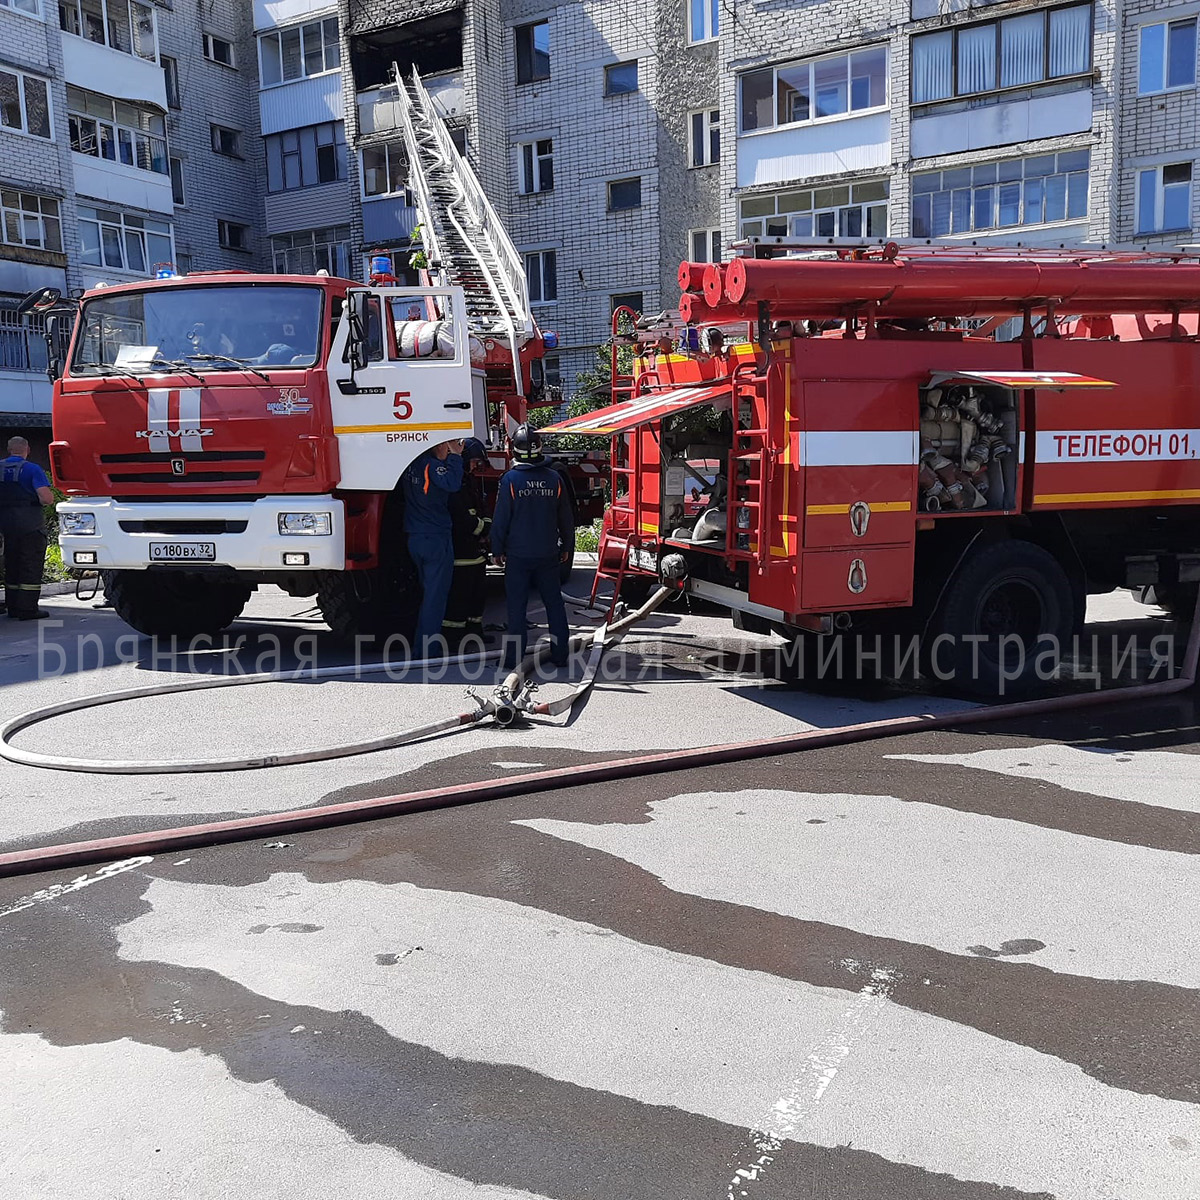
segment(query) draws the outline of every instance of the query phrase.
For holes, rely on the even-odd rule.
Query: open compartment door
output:
[[[728,397],[732,392],[728,382],[717,385],[683,387],[645,395],[555,423],[540,430],[541,434],[560,434],[611,435],[676,414],[693,407],[712,404],[722,396]]]

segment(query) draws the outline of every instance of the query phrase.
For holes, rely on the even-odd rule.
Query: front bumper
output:
[[[108,498],[78,498],[58,504],[60,520],[67,513],[92,513],[95,517],[95,535],[61,534],[59,539],[65,567],[89,569],[146,569],[150,567],[221,567],[251,571],[344,570],[345,566],[345,517],[343,501],[328,496],[271,496],[252,501],[119,502]],[[332,533],[326,535],[281,535],[277,526],[280,513],[318,512],[331,514]],[[151,558],[151,543],[211,543],[216,548],[212,559],[163,562]],[[284,554],[307,554],[305,564],[285,563]],[[76,560],[76,552],[95,555],[94,561]]]

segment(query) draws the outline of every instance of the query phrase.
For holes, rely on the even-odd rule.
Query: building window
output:
[[[610,315],[614,314],[618,308],[628,308],[639,314],[644,310],[644,297],[641,291],[613,294],[610,297]]]
[[[271,240],[273,268],[277,274],[312,275],[319,270],[326,270],[332,275],[343,278],[350,278],[350,226],[346,225],[273,236]]]
[[[818,120],[884,108],[887,104],[887,46],[875,46],[849,54],[834,55],[747,72],[740,77],[741,131],[747,132]]]
[[[183,179],[183,164],[181,159],[174,157],[169,157],[169,164],[173,203],[177,206],[183,206],[185,202],[185,197]]]
[[[41,14],[39,0],[0,0],[0,6],[35,17],[40,18]]]
[[[915,36],[912,40],[912,102],[918,104],[977,94],[1084,74],[1091,70],[1092,5],[1086,4],[1020,14],[1000,20]]]
[[[558,354],[550,354],[530,361],[531,379],[535,393],[541,393],[544,400],[561,402],[561,362]]]
[[[740,203],[740,231],[742,237],[803,237],[828,238],[832,237],[879,238],[887,234],[887,201],[889,189],[887,180],[873,180],[858,183],[745,197]]]
[[[202,33],[203,56],[208,60],[228,67],[235,67],[234,47],[230,41],[208,33]]]
[[[606,66],[604,70],[605,80],[605,96],[634,93],[639,89],[638,71],[638,64],[636,60]]]
[[[260,75],[262,87],[266,87],[340,68],[340,54],[338,20],[336,16],[279,30],[259,37]]]
[[[405,151],[402,143],[395,142],[363,148],[361,153],[362,169],[362,190],[365,198],[403,194],[407,193],[406,180],[407,176]]]
[[[82,262],[87,265],[127,270],[149,275],[156,266],[170,264],[173,260],[172,226],[167,222],[122,212],[80,206],[77,210]]]
[[[1197,36],[1197,23],[1194,17],[1188,20],[1142,25],[1139,36],[1139,94],[1149,94],[1177,88],[1194,86],[1196,78]]]
[[[223,156],[241,158],[241,135],[239,131],[223,126],[212,124],[210,128],[212,151]]]
[[[701,167],[716,164],[720,159],[720,115],[718,109],[709,109],[690,113],[690,167]]]
[[[63,248],[62,242],[59,203],[56,199],[6,189],[0,191],[0,240],[9,245],[31,247],[61,253]]]
[[[607,188],[608,198],[607,207],[609,212],[628,211],[641,207],[642,198],[641,177],[626,179],[616,180],[609,183]]]
[[[1089,179],[1089,151],[1085,149],[917,174],[912,177],[913,197],[912,234],[917,237],[937,237],[1025,225],[1037,225],[1084,218],[1087,214]]]
[[[720,228],[689,230],[688,239],[688,247],[689,261],[696,262],[720,262],[722,258],[722,236]]]
[[[178,64],[174,57],[162,56],[160,60],[164,74],[164,78],[167,101],[169,106],[174,109],[181,109]]]
[[[549,303],[557,300],[556,255],[555,250],[544,250],[524,254],[526,278],[530,303]]]
[[[315,186],[345,179],[347,173],[344,128],[341,122],[328,122],[322,124],[265,136],[263,140],[266,153],[268,193]]]
[[[719,36],[719,0],[689,0],[688,11],[688,41],[693,44],[713,40]]]
[[[519,146],[520,158],[520,171],[519,186],[521,194],[530,194],[551,191],[553,187],[553,150],[552,139],[544,139],[533,142],[524,143]]]
[[[1138,171],[1137,208],[1135,227],[1137,233],[1153,233],[1191,229],[1191,187],[1193,170],[1191,162],[1158,166]]]
[[[0,69],[0,128],[52,140],[52,127],[48,83],[45,79],[17,71]]]
[[[140,169],[166,175],[169,171],[164,119],[160,110],[110,98],[67,85],[67,97],[70,144],[73,151]]]
[[[515,27],[516,59],[516,83],[521,84],[550,79],[550,28],[548,20]]]
[[[217,221],[218,231],[218,243],[222,248],[242,252],[249,252],[249,225],[220,219]]]
[[[59,0],[58,7],[60,28],[66,33],[78,36],[121,52],[135,55],[153,61],[157,59],[155,16],[152,7],[137,0]]]

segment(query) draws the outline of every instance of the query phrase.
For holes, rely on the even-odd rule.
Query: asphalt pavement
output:
[[[1200,880],[1200,771],[1195,694],[623,780],[78,870],[0,880],[0,1065],[8,1101],[0,1132],[0,1194],[17,1198],[417,1197],[630,1200],[964,1200],[1045,1196],[1086,1200],[1189,1200],[1200,1193]],[[585,709],[568,720],[504,731],[482,728],[380,754],[294,768],[221,775],[95,776],[0,765],[3,849],[471,782],[503,774],[964,705],[915,689],[806,691],[771,678],[769,644],[710,614],[673,609],[649,622],[609,664]],[[476,680],[388,678],[271,685],[120,704],[55,719],[20,736],[21,744],[98,757],[189,757],[324,744],[398,729],[461,704],[466,686],[488,689],[495,671]],[[0,714],[178,675],[294,665],[296,633],[314,636],[319,665],[354,660],[307,615],[311,603],[274,593],[257,597],[226,643],[185,657],[157,655],[106,612],[61,596],[48,601],[61,627],[0,629]],[[1162,620],[1117,596],[1095,607],[1096,626],[1160,635]]]

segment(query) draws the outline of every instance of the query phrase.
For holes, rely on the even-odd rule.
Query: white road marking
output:
[[[818,987],[663,949],[590,924],[510,902],[452,892],[353,880],[319,885],[289,871],[252,886],[199,885],[155,878],[144,896],[151,909],[117,931],[122,959],[206,968],[280,1002],[363,1013],[398,1039],[423,1045],[456,1059],[515,1065],[552,1079],[703,1115],[749,1131],[811,1071],[810,1055],[848,1042],[829,1033],[843,1029],[852,997],[843,989]],[[955,1177],[1057,1195],[1058,1200],[1195,1200],[1193,1160],[1169,1150],[1171,1135],[1200,1145],[1200,1112],[1195,1105],[1109,1087],[1056,1057],[878,998],[862,1003],[872,1031],[836,1061],[838,1085],[807,1110],[793,1138],[825,1147],[847,1146]],[[241,936],[254,923],[305,920],[319,912],[323,929],[303,937],[264,939]],[[403,944],[423,947],[399,966],[380,966],[375,956]],[[748,853],[736,856],[746,883],[763,863]],[[862,966],[861,983],[885,963]]]
[[[836,1029],[810,1051],[800,1075],[789,1092],[780,1097],[772,1107],[767,1121],[751,1131],[751,1143],[756,1156],[748,1165],[736,1167],[727,1191],[727,1200],[748,1196],[750,1184],[761,1181],[785,1140],[805,1140],[807,1119],[826,1091],[866,1025],[870,1012],[888,997],[896,978],[894,972],[886,969],[874,969],[870,980],[847,1011]]]
[[[1046,744],[1034,746],[977,751],[960,754],[900,754],[886,756],[898,760],[963,766],[1016,778],[1038,780],[1081,793],[1200,814],[1200,756],[1161,750],[1121,750],[1109,748],[1084,748],[1059,744]]]
[[[153,861],[153,857],[143,856],[104,865],[91,875],[84,874],[65,884],[55,884],[31,894],[0,908],[0,917],[8,916],[46,902],[52,901]]]
[[[1186,987],[1200,987],[1200,863],[1196,856],[1127,845],[998,818],[886,796],[749,790],[680,795],[651,805],[653,821],[636,825],[592,825],[537,819],[521,822],[538,830],[634,861],[673,889],[968,956],[1006,950],[1002,943],[1033,943],[1022,960],[1063,973],[1111,979],[1146,979]]]

